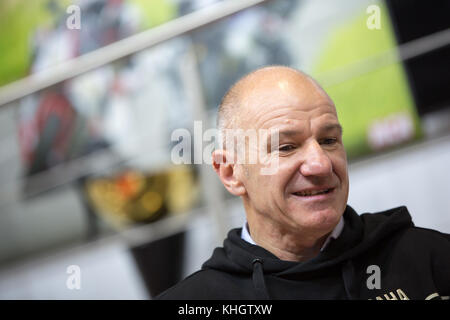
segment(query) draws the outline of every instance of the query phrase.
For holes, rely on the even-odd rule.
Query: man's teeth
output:
[[[325,189],[323,190],[307,191],[300,192],[296,192],[295,194],[301,196],[311,196],[319,194],[323,194],[326,193],[332,189]]]

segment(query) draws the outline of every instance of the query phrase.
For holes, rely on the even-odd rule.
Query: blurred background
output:
[[[174,130],[182,128],[194,133],[194,121],[202,121],[203,131],[214,127],[217,107],[228,87],[243,75],[263,65],[282,64],[301,69],[319,81],[335,102],[344,132],[344,142],[349,158],[350,189],[349,204],[360,213],[378,211],[403,205],[408,207],[416,225],[450,233],[450,38],[450,1],[382,0],[222,0],[1,0],[0,8],[0,299],[150,299],[197,269],[222,242],[228,229],[242,226],[245,213],[239,199],[228,195],[208,164],[176,165],[171,160],[172,149],[179,141],[171,138]],[[71,266],[79,267],[79,288],[67,284],[73,275]]]

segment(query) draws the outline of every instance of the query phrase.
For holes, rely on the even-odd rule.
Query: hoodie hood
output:
[[[345,223],[343,231],[338,238],[333,240],[314,258],[304,262],[283,261],[263,248],[249,243],[241,238],[241,228],[232,229],[225,240],[223,246],[215,249],[211,258],[203,264],[202,269],[212,269],[234,274],[252,276],[257,299],[266,299],[270,298],[265,282],[265,274],[288,279],[307,275],[308,273],[335,266],[341,268],[341,273],[347,297],[351,299],[357,295],[354,283],[354,267],[351,261],[385,239],[391,237],[408,228],[413,226],[410,214],[405,206],[395,208],[374,214],[368,213],[358,215],[353,208],[347,205],[343,215]]]

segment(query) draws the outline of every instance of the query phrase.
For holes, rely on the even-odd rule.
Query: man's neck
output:
[[[295,261],[300,262],[310,260],[319,254],[325,242],[332,231],[331,229],[328,233],[319,235],[315,234],[308,234],[307,232],[301,231],[294,232],[289,230],[283,230],[273,223],[262,222],[260,217],[253,220],[248,216],[248,226],[251,239],[258,245],[269,251],[281,260],[290,261]]]
[[[282,241],[278,243],[276,242],[271,242],[264,238],[255,240],[256,243],[267,250],[273,254],[281,260],[290,261],[303,262],[311,259],[317,256],[320,252],[320,250],[328,235],[326,235],[321,238],[317,240],[315,244],[302,246],[298,245],[294,246],[289,245],[292,244],[292,240]]]

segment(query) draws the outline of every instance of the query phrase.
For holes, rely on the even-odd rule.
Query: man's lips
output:
[[[325,186],[323,187],[318,187],[305,189],[295,192],[291,193],[295,196],[299,198],[304,199],[318,200],[325,199],[331,196],[334,192],[336,188],[334,187]]]

